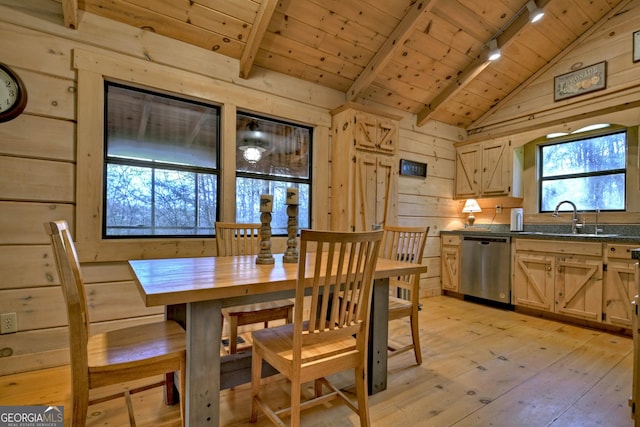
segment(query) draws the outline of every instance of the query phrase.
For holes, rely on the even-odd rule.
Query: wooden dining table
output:
[[[219,426],[220,390],[250,381],[250,368],[251,356],[249,352],[225,356],[220,355],[222,324],[221,308],[263,301],[294,297],[298,267],[297,263],[283,263],[281,255],[274,255],[275,264],[256,264],[256,256],[203,257],[130,260],[129,265],[147,307],[166,306],[167,318],[178,320],[185,328],[187,341],[186,396],[186,426]],[[369,393],[373,394],[386,389],[387,375],[388,304],[390,277],[426,272],[427,266],[379,258],[374,277],[375,283],[372,300],[368,365]]]

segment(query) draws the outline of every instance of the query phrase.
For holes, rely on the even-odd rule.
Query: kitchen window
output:
[[[286,210],[286,189],[290,187],[298,188],[299,195],[298,228],[310,228],[311,220],[311,164],[312,128],[282,121],[262,117],[238,111],[236,123],[236,222],[260,223],[259,199],[261,194],[273,194],[272,235],[286,235],[288,218]]]
[[[218,194],[220,123],[220,109],[216,106],[107,82],[105,86],[105,153],[103,238],[171,236],[177,237],[210,236],[214,234],[214,226],[218,213]]]
[[[539,176],[540,212],[552,212],[557,204],[565,199],[575,203],[579,211],[594,211],[598,209],[605,211],[624,211],[626,205],[625,192],[626,184],[627,132],[618,130],[613,132],[540,145],[539,150]]]

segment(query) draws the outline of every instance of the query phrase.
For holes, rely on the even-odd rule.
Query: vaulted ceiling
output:
[[[422,125],[430,119],[469,129],[525,83],[550,66],[561,53],[590,34],[625,4],[627,0],[535,0],[545,13],[541,21],[531,24],[526,0],[175,0],[61,0],[66,25],[75,28],[82,25],[82,10],[151,31],[201,47],[238,60],[240,78],[251,79],[253,67],[261,67],[344,92],[347,101],[368,100],[417,115],[417,124]],[[495,39],[503,55],[492,63],[487,58],[490,41]]]

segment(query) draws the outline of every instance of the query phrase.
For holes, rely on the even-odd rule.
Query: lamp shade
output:
[[[463,208],[462,212],[465,213],[481,212],[482,211],[476,199],[467,199]]]

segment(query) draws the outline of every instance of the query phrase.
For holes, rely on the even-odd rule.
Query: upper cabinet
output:
[[[522,148],[513,148],[509,139],[499,139],[483,142],[463,145],[456,147],[456,192],[455,197],[460,199],[465,198],[500,197],[508,196],[515,197],[522,197],[522,165],[523,157]]]
[[[356,113],[354,118],[355,132],[354,140],[356,148],[376,152],[393,155],[396,152],[398,143],[398,125],[397,121],[367,113]]]
[[[348,104],[333,111],[332,128],[331,221],[333,230],[364,231],[394,223],[397,216],[397,185],[399,161],[396,154],[398,147],[398,127],[399,116],[387,115],[356,104]]]

